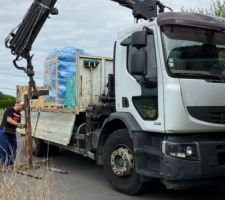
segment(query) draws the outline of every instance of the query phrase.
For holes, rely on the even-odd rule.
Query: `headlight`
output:
[[[186,144],[176,143],[166,142],[168,141],[163,141],[162,146],[162,150],[163,154],[173,157],[185,159],[194,160],[199,160],[199,155],[197,147],[198,146],[194,143]]]

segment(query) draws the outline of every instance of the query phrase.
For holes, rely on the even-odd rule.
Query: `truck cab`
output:
[[[133,142],[137,173],[145,177],[161,179],[167,187],[176,189],[190,187],[206,183],[224,180],[225,164],[225,86],[225,41],[224,36],[225,24],[224,19],[192,13],[184,13],[169,12],[159,14],[157,18],[136,25],[119,33],[116,45],[115,61],[116,71],[115,75],[116,101],[116,110],[123,115],[132,126],[129,132]]]

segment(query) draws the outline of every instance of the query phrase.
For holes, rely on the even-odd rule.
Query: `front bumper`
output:
[[[136,154],[138,162],[136,166],[138,168],[137,171],[143,178],[143,180],[148,180],[148,178],[157,178],[161,180],[168,188],[173,189],[177,189],[194,188],[201,187],[205,185],[225,183],[225,138],[216,139],[212,139],[206,138],[196,140],[196,138],[193,140],[188,137],[188,142],[193,142],[197,145],[199,154],[199,160],[194,160],[178,158],[173,157],[163,154],[160,148],[153,148],[147,145],[140,151]],[[187,142],[187,140],[179,139],[175,141],[179,142],[177,143]]]
[[[225,141],[217,141],[209,142],[203,141],[201,142],[197,142],[197,145],[199,149],[200,157],[199,161],[195,161],[175,158],[165,155],[164,155],[162,161],[161,159],[161,164],[164,176],[165,179],[174,180],[188,179],[192,178],[197,179],[205,178],[218,177],[225,176]]]
[[[174,158],[168,156],[164,156],[162,159],[161,166],[161,179],[163,183],[168,187],[166,188],[175,189],[195,188],[199,187],[212,184],[218,184],[225,183],[225,167],[224,165],[220,165],[217,161],[218,159],[213,155],[208,155],[208,157],[203,160],[199,161],[195,161],[185,160]]]

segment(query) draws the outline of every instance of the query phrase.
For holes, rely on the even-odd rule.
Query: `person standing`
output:
[[[14,107],[7,108],[4,113],[2,121],[0,127],[0,160],[1,164],[12,165],[16,157],[17,146],[16,133],[16,128],[25,128],[25,124],[21,124],[21,113],[20,113],[24,108],[24,102],[20,101],[16,103]]]

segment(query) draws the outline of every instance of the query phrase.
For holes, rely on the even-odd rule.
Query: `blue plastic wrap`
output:
[[[66,86],[65,98],[64,103],[64,107],[68,108],[72,108],[75,107],[76,103],[76,99],[75,96],[76,92],[75,81],[73,78],[69,78],[67,81]]]
[[[51,50],[49,53],[47,58],[52,58],[50,57],[57,56],[59,54],[60,50],[61,49],[53,49],[55,50]]]
[[[64,107],[71,108],[76,106],[76,90],[75,92],[76,86],[75,78],[76,76],[76,55],[77,49],[73,47],[69,46],[59,49],[55,49],[49,52],[45,63],[45,67],[44,84],[45,88],[49,90],[49,96],[46,97],[46,101],[50,101],[59,104],[63,105]],[[83,55],[90,55],[84,52],[84,50],[80,50],[80,54]]]

